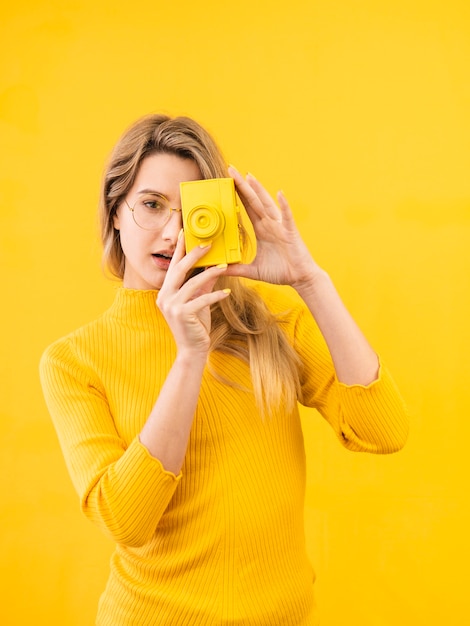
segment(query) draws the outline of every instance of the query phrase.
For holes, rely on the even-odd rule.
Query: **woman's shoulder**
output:
[[[289,286],[279,285],[275,285],[259,281],[248,281],[247,286],[257,293],[263,300],[273,314],[298,315],[304,310],[305,306],[303,301],[294,289]]]
[[[56,339],[45,348],[41,357],[41,362],[64,360],[73,360],[79,356],[84,351],[94,351],[99,349],[103,344],[105,333],[105,329],[109,322],[109,309],[93,319],[76,328]]]
[[[79,356],[82,351],[81,346],[86,345],[95,333],[93,332],[99,321],[95,320],[80,327],[55,340],[45,348],[41,356],[41,368],[56,363],[70,363],[80,360]]]

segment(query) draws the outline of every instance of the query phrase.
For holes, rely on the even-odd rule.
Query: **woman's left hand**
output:
[[[225,275],[235,275],[276,284],[288,284],[297,289],[312,280],[315,273],[321,271],[313,259],[301,237],[297,228],[289,205],[282,192],[278,192],[277,197],[280,207],[256,178],[249,174],[245,178],[231,165],[228,170],[229,174],[234,180],[237,191],[251,221],[256,236],[257,250],[255,258],[250,264],[241,264],[229,265]]]
[[[318,266],[310,254],[297,229],[288,203],[282,192],[277,195],[279,207],[260,183],[252,175],[242,176],[231,166],[228,173],[234,178],[237,190],[253,225],[257,240],[257,255],[251,264],[230,264],[224,275],[241,276],[278,284],[288,284],[295,288],[306,304],[324,337],[332,358],[338,380],[347,385],[368,385],[378,377],[378,357],[348,312],[327,273]]]

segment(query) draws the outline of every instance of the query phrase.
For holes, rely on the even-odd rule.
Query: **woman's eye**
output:
[[[156,211],[160,211],[164,210],[164,208],[163,204],[160,200],[151,198],[152,199],[145,199],[141,202],[147,210]]]

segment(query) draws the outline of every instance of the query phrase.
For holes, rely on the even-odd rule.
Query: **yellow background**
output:
[[[330,273],[353,314],[394,372],[412,413],[412,432],[406,449],[390,457],[358,456],[343,450],[316,414],[303,414],[310,463],[306,509],[308,547],[318,575],[317,594],[325,626],[453,625],[466,622],[470,519],[468,499],[470,256],[470,3],[466,0],[289,0],[215,2],[135,0],[129,3],[91,0],[17,0],[0,9],[0,177],[1,331],[0,474],[2,482],[0,513],[1,622],[7,626],[37,624],[79,626],[92,624],[97,601],[107,576],[111,544],[81,516],[42,397],[37,374],[39,356],[48,343],[97,316],[112,301],[115,285],[102,276],[95,213],[102,164],[120,132],[137,117],[154,110],[194,116],[214,133],[230,162],[255,174],[273,193],[281,187],[289,198],[311,252]]]

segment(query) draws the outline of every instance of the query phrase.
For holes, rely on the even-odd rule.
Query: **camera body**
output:
[[[238,205],[233,178],[210,179],[184,182],[180,183],[182,214],[186,248],[186,253],[198,246],[211,242],[211,248],[201,260],[196,263],[196,267],[204,267],[227,263],[239,263],[242,259],[242,246],[240,228],[240,209]]]

